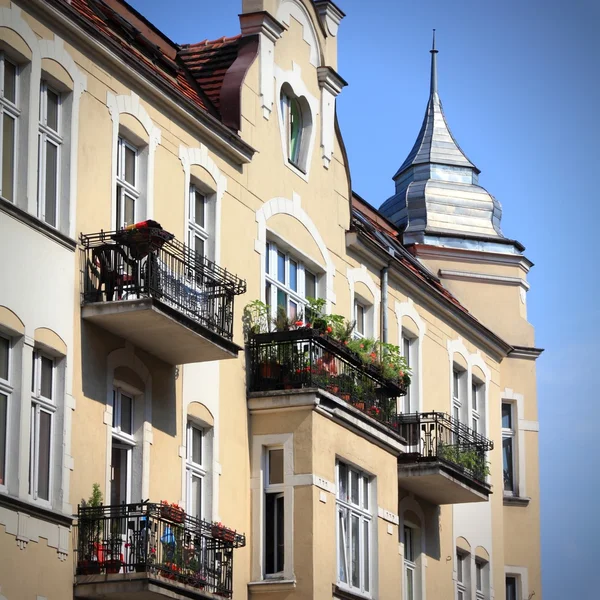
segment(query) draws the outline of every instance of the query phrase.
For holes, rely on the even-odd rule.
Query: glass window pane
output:
[[[480,563],[476,563],[476,587],[477,591],[482,591],[482,575],[483,565]]]
[[[205,255],[205,244],[204,240],[200,237],[198,236],[194,236],[194,248],[195,254],[197,258],[203,258]]]
[[[41,356],[41,370],[40,393],[44,398],[52,399],[53,397],[52,393],[53,389],[53,360],[43,356]]]
[[[201,518],[202,494],[202,478],[192,474],[191,481],[191,512],[192,516],[197,518]]]
[[[359,505],[359,476],[357,472],[351,469],[350,474],[350,490],[351,494],[350,501],[354,504]]]
[[[271,574],[276,572],[275,541],[276,532],[275,517],[275,498],[276,494],[270,493],[265,494],[265,529],[264,533],[265,537],[265,574]]]
[[[297,263],[290,259],[289,264],[289,286],[293,291],[297,291]]]
[[[472,420],[472,427],[473,431],[477,433],[478,431],[478,419],[474,418]]]
[[[267,274],[271,274],[270,255],[270,247],[269,243],[266,244],[265,259],[265,264],[266,272]]]
[[[127,146],[124,146],[124,180],[133,186],[135,186],[136,182],[136,163],[136,152],[131,148]]]
[[[504,438],[502,443],[503,455],[503,468],[504,486],[504,490],[512,492],[514,488],[513,473],[513,439],[509,437],[510,438]]]
[[[463,582],[463,558],[460,554],[458,555],[457,556],[457,579],[459,582]]]
[[[280,308],[280,307],[286,310],[287,306],[287,295],[281,290],[277,289],[277,307]]]
[[[118,426],[117,415],[117,394],[116,390],[113,390],[112,407],[113,408],[112,415],[112,427],[115,428]]]
[[[265,285],[265,303],[270,306],[271,302],[271,284],[267,282]]]
[[[363,477],[362,479],[363,483],[363,508],[368,509],[369,507],[369,483],[367,478]]]
[[[46,140],[46,155],[45,174],[46,178],[45,183],[45,221],[52,226],[56,226],[57,218],[57,206],[58,192],[57,188],[58,182],[58,147]]]
[[[472,406],[473,410],[477,411],[478,407],[477,400],[478,387],[475,383],[472,386]]]
[[[302,135],[302,116],[300,106],[298,100],[293,97],[290,102],[290,153],[289,158],[293,163],[298,164],[299,160]]]
[[[338,527],[339,528],[338,535],[338,572],[339,582],[348,583],[347,568],[347,557],[346,550],[348,546],[347,539],[347,513],[343,510],[338,511],[338,520],[339,518]]]
[[[406,598],[408,600],[414,600],[414,583],[413,579],[415,574],[411,568],[406,568],[406,589],[407,593]]]
[[[124,195],[124,227],[131,225],[135,223],[135,200],[132,196]]]
[[[413,543],[412,528],[404,526],[404,552],[405,560],[412,562],[414,562]]]
[[[46,123],[49,128],[57,132],[58,132],[58,127],[59,99],[59,95],[48,88],[46,94],[47,98],[46,103],[47,103],[46,110]]]
[[[370,582],[369,577],[370,564],[369,529],[369,522],[365,521],[363,524],[364,530],[364,536],[363,540],[364,554],[363,579],[364,589],[365,591],[369,591]]]
[[[133,429],[132,424],[133,398],[129,396],[121,393],[121,431],[128,434],[132,434]]]
[[[205,197],[200,192],[196,190],[194,194],[195,210],[195,223],[204,229],[205,226]]]
[[[309,271],[305,270],[305,298],[317,298],[316,283],[316,276]]]
[[[280,484],[284,482],[283,449],[274,449],[269,451],[269,484]]]
[[[512,409],[511,405],[507,403],[502,403],[502,428],[507,429],[512,429]]]
[[[282,283],[285,283],[285,256],[282,252],[278,252],[277,271],[277,280]]]
[[[358,333],[363,334],[365,333],[364,324],[364,307],[359,304],[355,304],[356,312],[356,329]]]
[[[4,91],[3,96],[12,103],[16,103],[16,67],[11,62],[4,60]]]
[[[459,378],[460,380],[459,372],[455,370],[454,372],[453,370],[453,394],[454,398],[459,398]]]
[[[6,457],[7,421],[7,411],[8,397],[4,394],[0,393],[0,485],[6,485],[6,467],[5,463]]]
[[[338,494],[339,498],[343,501],[347,501],[348,497],[348,471],[347,466],[343,463],[339,463],[339,471],[338,475],[339,479],[338,484]]]
[[[51,415],[44,411],[40,411],[39,416],[39,444],[37,494],[39,498],[49,500],[50,466],[51,427]]]
[[[2,179],[1,183],[2,187],[1,192],[2,197],[10,201],[14,201],[14,192],[13,187],[15,159],[15,121],[12,117],[5,113],[3,116],[2,129]]]
[[[358,516],[352,515],[351,518],[351,541],[352,547],[351,570],[351,585],[355,587],[360,587],[360,540],[359,520]]]
[[[0,379],[7,380],[9,379],[9,375],[8,371],[9,365],[9,355],[10,343],[8,339],[0,336]]]
[[[298,307],[297,303],[290,300],[289,302],[288,309],[288,316],[291,320],[295,320],[297,317],[298,311]]]
[[[277,572],[283,571],[284,567],[284,499],[283,495],[278,495],[276,499],[276,568]]]
[[[515,577],[506,577],[506,600],[517,600],[517,582]]]
[[[404,337],[402,338],[403,346],[403,355],[406,361],[408,366],[410,366],[410,350],[411,342],[409,338],[408,337]]]
[[[192,446],[191,459],[194,463],[201,465],[202,463],[202,441],[203,433],[200,429],[196,427],[191,427],[191,442]]]

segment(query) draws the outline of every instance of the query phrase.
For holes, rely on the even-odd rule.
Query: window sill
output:
[[[296,579],[280,579],[274,578],[272,579],[267,579],[259,581],[250,582],[247,584],[249,590],[253,593],[265,593],[288,592],[296,588]]]
[[[333,583],[332,588],[332,592],[335,598],[342,600],[367,600],[371,598],[371,595],[364,594],[346,589],[339,586]]]
[[[9,215],[22,222],[38,232],[61,245],[69,250],[74,251],[77,246],[77,242],[63,233],[20,208],[11,202],[0,197],[0,211]]]
[[[307,171],[304,170],[288,159],[289,160],[285,161],[286,166],[298,176],[302,178],[303,180],[308,182],[308,175]]]
[[[529,497],[523,497],[507,495],[504,495],[503,500],[503,504],[506,506],[510,506],[525,507],[529,505],[530,499]]]
[[[32,501],[27,501],[2,493],[0,496],[0,506],[19,511],[40,519],[49,522],[69,528],[72,524],[73,520],[73,516],[64,514],[52,509],[46,508]]]

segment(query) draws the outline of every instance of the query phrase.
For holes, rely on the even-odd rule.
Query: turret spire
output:
[[[437,58],[436,56],[438,52],[435,47],[435,29],[433,29],[433,37],[432,50],[430,50],[431,56],[431,70],[430,95],[437,94]]]

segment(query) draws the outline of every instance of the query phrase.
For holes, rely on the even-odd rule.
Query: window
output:
[[[204,487],[206,472],[205,465],[204,438],[204,430],[200,427],[191,422],[188,422],[187,429],[187,445],[186,465],[187,487],[187,513],[199,519],[203,517],[204,501]]]
[[[113,410],[112,433],[111,465],[110,498],[111,504],[130,503],[131,496],[132,451],[135,446],[134,433],[134,395],[116,387],[113,391]]]
[[[355,301],[355,333],[357,337],[363,337],[366,335],[365,322],[365,314],[367,310],[365,306],[357,301]]]
[[[502,402],[502,442],[503,464],[504,493],[511,495],[516,493],[514,468],[515,460],[515,443],[514,418],[513,403]]]
[[[207,243],[209,235],[208,229],[207,206],[207,198],[195,185],[190,185],[189,202],[189,239],[188,243],[189,247],[193,249],[198,257],[204,258],[207,254]]]
[[[411,337],[403,330],[401,340],[401,348],[403,356],[405,359],[408,367],[414,367],[416,362],[415,352],[417,344],[417,339]],[[414,405],[414,401],[412,397],[411,390],[412,386],[409,386],[406,394],[402,399],[402,413],[407,414],[412,413],[417,411],[417,406]]]
[[[417,571],[416,558],[417,554],[416,549],[416,539],[415,530],[411,527],[405,525],[403,529],[404,543],[404,600],[417,600],[416,589],[418,587],[416,579]]]
[[[371,531],[372,515],[370,511],[370,491],[371,483],[368,475],[341,462],[337,465],[337,546],[338,584],[344,588],[366,594],[370,593],[371,569]]]
[[[455,366],[453,370],[452,407],[452,416],[458,421],[465,421],[465,412],[467,408],[467,405],[464,400],[466,393],[465,385],[466,377],[466,371],[461,370]]]
[[[15,198],[15,166],[17,131],[18,118],[20,114],[18,107],[18,77],[19,71],[17,65],[0,53],[0,153],[1,157],[0,164],[0,196],[7,200],[14,202]]]
[[[10,397],[12,390],[10,379],[11,359],[11,342],[9,338],[0,335],[0,487],[6,486],[7,466],[6,462],[7,454],[8,420],[8,414]]]
[[[457,564],[457,600],[467,600],[470,596],[470,592],[466,593],[469,588],[469,564],[470,558],[469,554],[457,550],[456,558]]]
[[[60,176],[60,169],[61,151],[63,140],[61,133],[62,125],[61,102],[61,94],[48,86],[47,82],[42,81],[40,88],[40,119],[38,139],[38,217],[54,227],[58,227],[59,218]]]
[[[488,563],[481,559],[476,559],[475,565],[476,573],[476,596],[477,600],[487,600],[488,596],[487,590],[489,589],[488,576]]]
[[[281,110],[283,121],[284,130],[286,135],[287,151],[288,161],[298,168],[301,168],[301,151],[304,133],[304,126],[301,106],[298,98],[282,91],[281,96]]]
[[[117,163],[117,179],[116,183],[117,189],[116,199],[117,205],[116,229],[120,229],[135,223],[136,217],[136,203],[140,196],[139,171],[139,150],[120,136],[118,140]]]
[[[506,596],[506,600],[518,600],[518,582],[517,577],[513,576],[506,576],[505,580]]]
[[[35,499],[50,502],[51,498],[52,452],[53,418],[56,411],[55,397],[56,373],[55,361],[51,358],[34,350],[33,355],[32,382],[32,393],[30,445],[29,494]]]
[[[472,384],[472,429],[476,432],[485,435],[485,429],[482,417],[483,416],[484,404],[485,401],[484,396],[484,385],[473,379]]]
[[[264,554],[265,576],[280,574],[283,572],[285,563],[284,532],[284,518],[285,514],[284,503],[284,448],[268,448],[266,452],[265,487],[265,522],[264,537],[265,543]]]
[[[266,278],[265,301],[271,308],[271,315],[275,317],[279,308],[283,308],[290,319],[301,318],[307,304],[307,298],[316,298],[318,294],[317,285],[317,276],[311,271],[298,259],[285,251],[272,242],[268,242],[266,249]],[[310,320],[310,315],[306,313],[305,318]]]

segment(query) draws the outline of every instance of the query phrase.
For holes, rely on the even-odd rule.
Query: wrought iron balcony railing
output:
[[[249,391],[260,392],[306,388],[321,388],[333,394],[368,415],[385,424],[397,432],[397,397],[406,394],[406,389],[394,381],[386,379],[376,367],[363,363],[360,358],[339,342],[312,329],[303,328],[297,330],[257,334],[252,336],[249,343],[250,363]]]
[[[80,238],[81,246],[82,304],[148,298],[155,300],[228,340],[233,338],[233,316],[234,296],[245,292],[247,283],[208,259],[199,255],[158,227],[147,226],[135,229],[84,234]]]
[[[90,507],[78,506],[77,541],[77,576],[89,575],[144,572],[157,577],[192,586],[200,590],[230,598],[232,594],[234,548],[245,546],[245,536],[217,524],[192,518],[183,511],[164,504],[143,503],[137,504]]]
[[[486,484],[486,479],[489,472],[487,457],[487,452],[493,449],[493,442],[447,414],[438,412],[419,413],[398,415],[399,432],[407,441],[409,452],[400,455],[399,462],[440,461],[448,464],[481,483]]]

